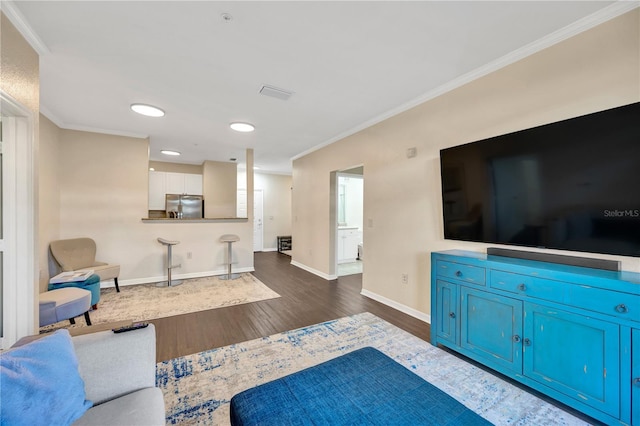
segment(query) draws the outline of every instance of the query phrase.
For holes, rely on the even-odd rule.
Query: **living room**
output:
[[[638,13],[637,8],[582,32],[535,46],[526,57],[513,56],[510,60],[462,77],[445,90],[430,92],[412,106],[319,149],[293,159],[291,229],[294,242],[291,263],[324,278],[334,276],[335,252],[331,231],[335,226],[330,207],[333,195],[330,183],[332,173],[363,164],[365,172],[364,213],[365,269],[362,276],[362,294],[428,323],[431,319],[430,252],[456,248],[484,253],[487,244],[444,240],[439,162],[440,149],[636,102],[640,99]],[[185,265],[184,274],[212,272],[211,252],[217,263],[222,263],[223,249],[215,238],[229,232],[240,235],[238,268],[247,272],[254,268],[251,221],[211,223],[204,238],[199,224],[158,225],[140,222],[147,212],[148,139],[62,129],[41,113],[38,103],[38,57],[3,14],[3,64],[10,63],[20,71],[11,75],[3,74],[2,90],[28,107],[36,117],[38,163],[37,242],[31,253],[40,265],[35,277],[41,291],[48,278],[48,241],[79,235],[93,235],[101,244],[101,254],[122,264],[124,284],[134,284],[162,277],[164,248],[155,241],[157,237],[178,238],[195,253],[207,253]],[[639,258],[580,252],[580,256],[619,260],[624,271],[640,272]],[[417,155],[408,159],[407,150],[414,148]],[[253,168],[249,151],[247,168]],[[535,252],[556,253],[552,249]],[[400,278],[407,274],[406,285]],[[246,187],[251,193],[253,181]]]

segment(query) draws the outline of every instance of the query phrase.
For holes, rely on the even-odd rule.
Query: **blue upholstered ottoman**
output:
[[[51,290],[69,287],[75,287],[91,291],[91,306],[97,305],[100,299],[100,278],[96,273],[88,277],[85,281],[78,281],[63,283],[57,283],[55,284],[49,283],[48,290]]]
[[[490,423],[448,395],[374,348],[367,347],[344,355],[321,364],[239,393],[232,398],[230,406],[230,419],[232,425],[423,425],[451,426],[456,425],[490,425]]]

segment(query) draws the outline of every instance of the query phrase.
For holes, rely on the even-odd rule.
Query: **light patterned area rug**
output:
[[[222,280],[215,276],[184,280],[182,284],[174,287],[158,287],[154,284],[150,284],[127,286],[120,286],[120,293],[115,292],[115,288],[102,289],[98,309],[90,312],[91,321],[93,325],[123,320],[142,321],[217,308],[265,300],[280,297],[277,293],[272,290],[250,273],[242,273],[239,278],[232,280]],[[48,332],[60,328],[77,328],[86,326],[84,318],[76,318],[76,324],[71,326],[68,320],[40,328],[40,332]]]
[[[400,329],[369,313],[364,313],[291,331],[174,359],[157,364],[157,384],[164,393],[168,424],[188,424],[229,425],[229,403],[232,396],[242,391],[325,361],[368,345],[378,349],[496,425],[583,425],[587,424],[566,412]]]

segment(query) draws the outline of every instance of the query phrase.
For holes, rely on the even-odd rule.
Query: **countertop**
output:
[[[245,217],[223,217],[221,218],[207,218],[195,219],[185,218],[181,219],[173,218],[143,218],[141,219],[143,223],[204,223],[227,222],[245,222],[249,219]]]

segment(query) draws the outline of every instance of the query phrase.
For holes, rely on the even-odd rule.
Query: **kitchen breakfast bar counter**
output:
[[[213,223],[236,222],[247,222],[249,218],[243,217],[238,217],[216,218],[180,218],[182,219],[174,218],[168,218],[143,218],[141,219],[143,223],[169,223],[173,224],[178,223]]]

